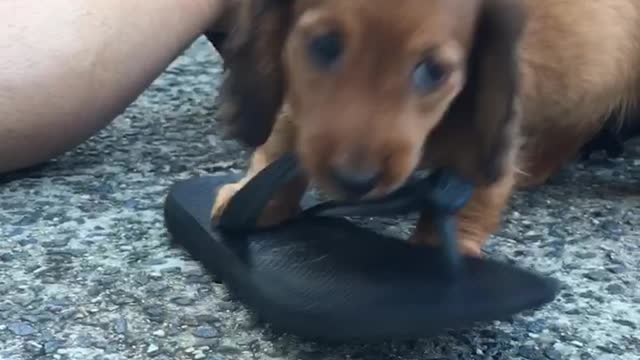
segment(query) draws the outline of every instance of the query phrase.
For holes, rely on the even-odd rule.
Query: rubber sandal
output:
[[[474,189],[444,171],[411,182],[396,192],[380,200],[355,202],[328,202],[311,204],[298,216],[274,226],[260,227],[256,225],[258,217],[275,191],[299,172],[295,157],[287,155],[264,169],[234,195],[217,224],[211,225],[210,214],[215,193],[221,186],[240,180],[238,175],[196,177],[178,182],[171,188],[165,202],[165,221],[173,242],[182,247],[227,286],[229,290],[261,320],[269,324],[272,329],[306,338],[334,341],[371,341],[418,338],[437,334],[444,330],[470,326],[474,323],[508,319],[516,313],[537,308],[553,300],[560,289],[557,281],[517,267],[492,260],[460,256],[455,245],[453,214],[466,203]],[[415,246],[403,239],[384,235],[356,224],[344,217],[362,215],[370,216],[408,213],[429,208],[437,220],[442,247]]]

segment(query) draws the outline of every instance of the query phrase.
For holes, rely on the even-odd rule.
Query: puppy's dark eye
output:
[[[414,88],[421,93],[425,94],[434,91],[443,81],[447,77],[447,72],[444,66],[432,60],[426,59],[419,63],[415,68],[412,75],[412,80]]]
[[[343,49],[342,39],[338,33],[333,32],[313,37],[308,46],[309,55],[314,65],[324,70],[329,69],[338,61],[342,53]]]

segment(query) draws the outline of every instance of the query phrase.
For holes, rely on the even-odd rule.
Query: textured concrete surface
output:
[[[480,325],[472,329],[447,333],[434,339],[367,345],[327,346],[274,335],[252,323],[244,308],[229,298],[224,286],[215,282],[181,251],[169,248],[161,211],[163,197],[171,182],[197,174],[240,170],[246,157],[235,143],[220,140],[218,126],[212,121],[213,99],[222,69],[216,55],[205,42],[199,41],[161,76],[146,93],[109,127],[84,145],[42,167],[14,177],[3,177],[0,193],[0,359],[22,360],[27,359],[207,359],[385,360],[398,359],[640,359],[640,227],[640,145],[632,146],[624,159],[614,161],[598,159],[572,167],[539,190],[518,194],[507,214],[504,229],[486,246],[491,255],[561,278],[565,288],[558,300],[538,311],[516,316],[512,321]],[[391,223],[392,230],[407,232],[409,223]]]

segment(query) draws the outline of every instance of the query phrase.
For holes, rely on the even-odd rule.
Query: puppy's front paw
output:
[[[226,208],[226,207],[232,198],[242,187],[244,183],[231,183],[223,186],[218,190],[213,207],[211,213],[211,218],[214,223],[216,223]]]
[[[279,193],[268,203],[259,219],[259,225],[264,226],[272,225],[278,223],[294,216],[301,210],[299,203],[295,197],[291,198],[287,197],[286,193]],[[233,196],[245,185],[245,181],[224,185],[219,190],[212,209],[211,216],[212,221],[216,223],[226,208]]]
[[[484,240],[477,239],[463,236],[461,239],[458,239],[458,249],[463,256],[467,256],[479,258],[483,258],[482,248]],[[424,233],[416,232],[411,237],[409,242],[418,245],[434,246],[439,246],[440,244],[439,240],[433,232]]]
[[[481,258],[484,256],[482,250],[482,243],[484,242],[473,240],[467,239],[463,239],[459,241],[459,249],[462,255],[472,257]]]

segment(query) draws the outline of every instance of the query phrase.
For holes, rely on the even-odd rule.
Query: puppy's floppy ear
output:
[[[453,168],[480,185],[485,185],[495,182],[505,171],[516,140],[519,118],[517,103],[520,73],[518,63],[519,44],[526,24],[526,16],[522,7],[516,0],[484,0],[477,20],[472,47],[468,59],[466,85],[454,100],[443,120],[435,130],[427,146],[433,148],[437,162]]]
[[[239,0],[235,21],[221,52],[224,58],[227,76],[222,85],[219,101],[220,109],[217,116],[228,128],[230,136],[252,147],[260,146],[266,141],[271,131],[277,114],[283,102],[284,92],[284,71],[282,61],[282,52],[291,22],[293,0]]]

